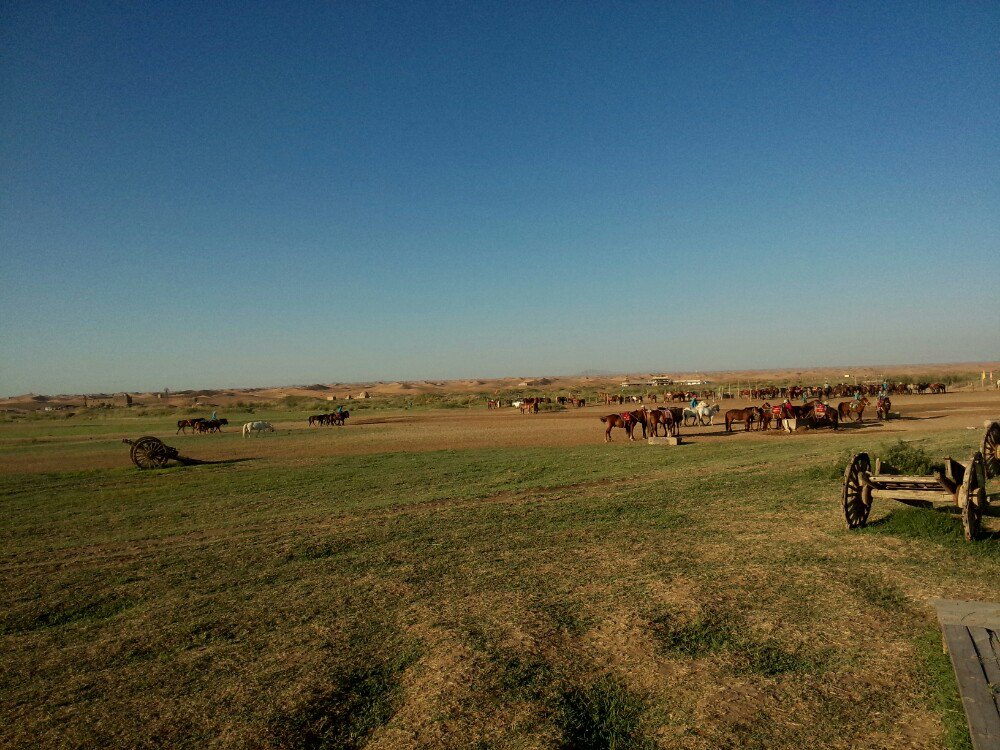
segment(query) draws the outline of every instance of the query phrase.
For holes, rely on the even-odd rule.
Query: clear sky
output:
[[[408,2],[231,3],[2,3],[0,21],[0,394],[543,374],[1000,359],[1000,4],[993,2],[726,3]]]

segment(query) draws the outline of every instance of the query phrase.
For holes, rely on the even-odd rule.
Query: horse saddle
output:
[[[624,412],[620,415],[623,420],[626,423],[631,421],[633,417],[632,417],[631,413],[628,412]]]

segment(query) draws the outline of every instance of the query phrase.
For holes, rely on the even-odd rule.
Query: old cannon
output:
[[[180,456],[178,450],[163,443],[159,438],[152,436],[143,436],[135,440],[124,438],[121,442],[131,446],[130,455],[131,460],[139,469],[148,469],[163,468],[171,460],[175,460],[182,464],[189,465],[204,463],[198,460]]]

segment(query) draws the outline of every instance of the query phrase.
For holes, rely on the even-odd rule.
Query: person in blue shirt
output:
[[[693,409],[697,407],[698,403],[697,397],[693,397],[690,401],[690,407]]]

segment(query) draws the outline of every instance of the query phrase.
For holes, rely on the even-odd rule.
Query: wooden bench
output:
[[[953,600],[932,600],[942,629],[944,644],[952,663],[975,750],[1000,750],[1000,603]]]

